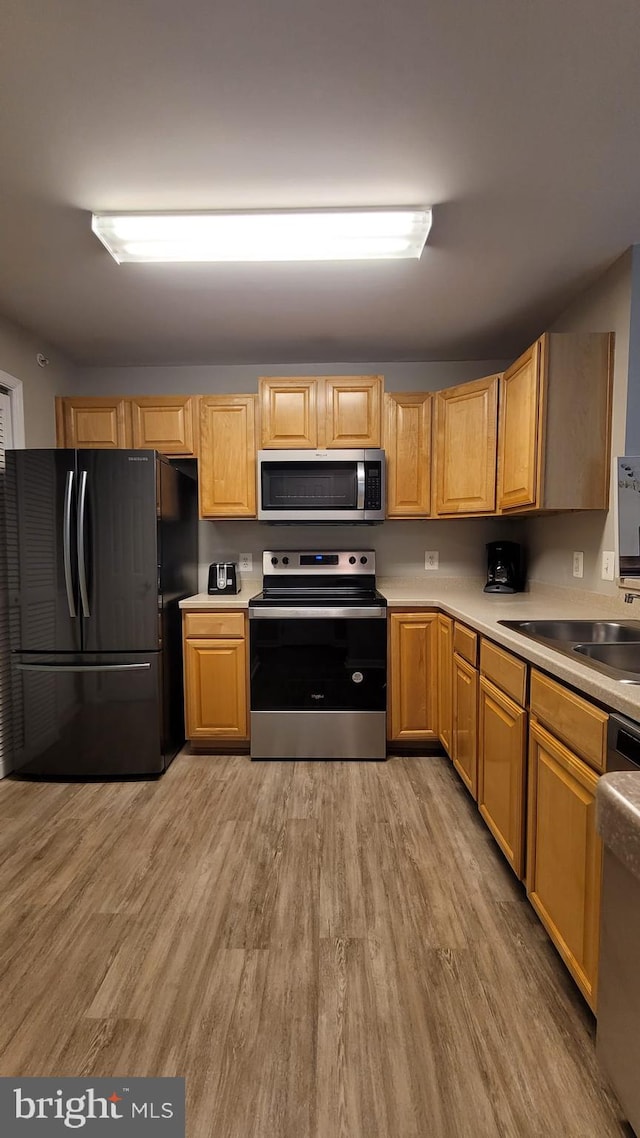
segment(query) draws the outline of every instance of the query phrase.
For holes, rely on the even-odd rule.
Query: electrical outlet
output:
[[[615,553],[612,551],[603,551],[602,556],[602,563],[601,576],[603,580],[608,580],[613,581],[615,578]]]
[[[439,566],[439,555],[438,551],[425,551],[425,570],[438,570]]]
[[[574,551],[573,556],[573,576],[576,578],[583,578],[583,568],[584,556],[583,552]]]
[[[241,553],[239,556],[239,567],[241,572],[250,573],[253,569],[253,561],[252,554],[248,553]]]

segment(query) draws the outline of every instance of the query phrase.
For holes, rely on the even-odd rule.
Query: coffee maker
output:
[[[487,542],[487,582],[484,587],[484,591],[490,593],[513,593],[522,591],[524,584],[524,569],[522,547],[516,542],[505,541]]]

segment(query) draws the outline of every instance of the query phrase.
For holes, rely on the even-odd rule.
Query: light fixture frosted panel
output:
[[[419,258],[431,227],[431,209],[390,209],[386,210],[304,211],[300,212],[246,213],[93,214],[92,229],[117,262],[311,261]]]

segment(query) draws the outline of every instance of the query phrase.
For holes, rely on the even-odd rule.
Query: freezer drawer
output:
[[[160,656],[155,654],[86,654],[75,656],[47,656],[24,654],[13,659],[14,727],[14,772],[21,775],[70,778],[115,777],[161,773],[164,768],[161,734]]]

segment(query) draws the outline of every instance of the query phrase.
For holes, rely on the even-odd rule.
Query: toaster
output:
[[[237,594],[239,590],[238,581],[237,567],[236,563],[228,562],[218,562],[210,564],[208,579],[208,594]]]

